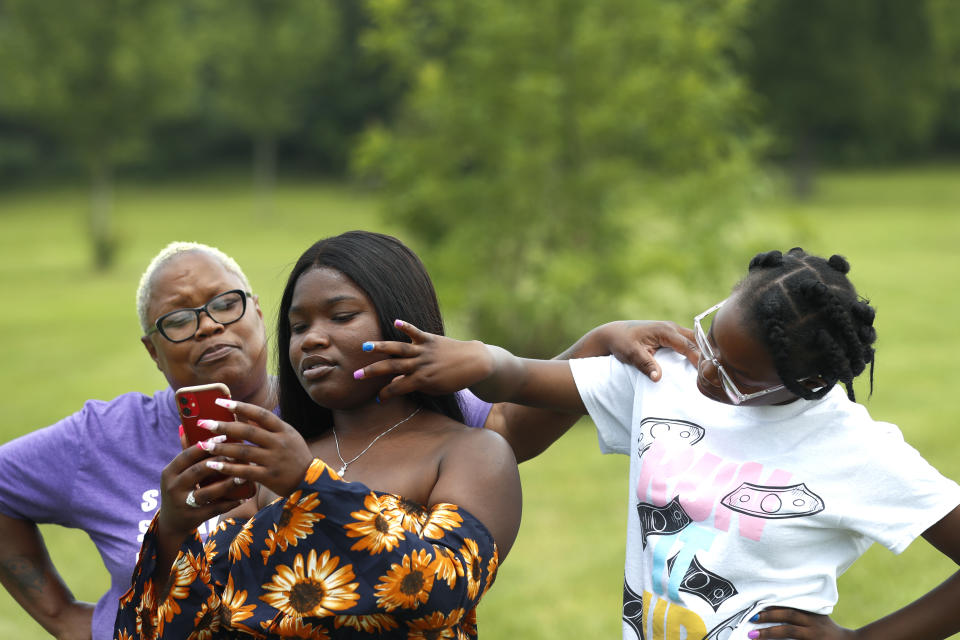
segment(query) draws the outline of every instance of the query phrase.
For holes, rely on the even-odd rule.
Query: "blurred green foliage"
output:
[[[209,88],[217,111],[227,122],[252,138],[254,150],[254,177],[262,192],[269,192],[276,178],[277,164],[277,144],[280,136],[295,131],[303,119],[310,96],[310,80],[319,69],[337,63],[333,57],[340,32],[334,3],[321,0],[205,0],[197,19],[203,49],[208,53],[212,80]]]
[[[96,264],[103,269],[111,264],[116,243],[110,223],[114,166],[146,152],[145,139],[153,123],[185,112],[194,78],[192,50],[184,44],[180,7],[176,2],[144,3],[134,0],[91,2],[11,0],[0,5],[0,70],[3,90],[0,94],[0,106],[9,117],[34,126],[62,141],[64,152],[74,157],[88,174],[92,186],[88,230]]]
[[[522,326],[518,319],[534,318],[524,342],[539,352],[538,327],[558,319],[551,305],[520,303],[512,317],[480,318],[508,300],[537,298],[538,291],[561,284],[582,297],[582,309],[612,310],[593,266],[599,253],[610,290],[648,263],[672,263],[664,253],[626,256],[617,245],[632,227],[611,222],[624,207],[655,209],[634,222],[666,237],[710,230],[712,238],[736,239],[736,217],[753,186],[750,168],[758,158],[805,158],[795,176],[808,192],[814,155],[865,162],[960,150],[960,11],[951,0],[852,0],[842,3],[799,0],[598,1],[538,0],[529,3],[384,0],[170,0],[157,4],[128,0],[8,0],[0,3],[0,185],[53,176],[85,175],[92,184],[87,227],[97,265],[109,266],[117,240],[110,221],[115,174],[153,177],[251,161],[266,212],[278,165],[291,172],[344,175],[350,156],[392,196],[387,208],[432,248],[443,241],[451,275],[491,269],[486,281],[471,283],[454,303],[484,326]],[[469,251],[481,228],[502,230],[494,251]],[[694,270],[710,264],[712,241]],[[497,271],[504,263],[518,266],[508,278]],[[779,144],[756,146],[771,131]],[[490,282],[510,282],[498,295]]]
[[[383,186],[387,195],[386,213],[420,240],[440,283],[463,283],[447,300],[469,318],[470,330],[524,354],[547,356],[555,353],[557,339],[570,343],[587,327],[619,313],[622,294],[635,274],[647,272],[666,253],[654,245],[635,252],[632,235],[649,222],[665,233],[663,246],[676,246],[679,237],[705,238],[683,259],[690,275],[699,272],[729,246],[722,229],[736,224],[746,190],[751,186],[757,139],[747,89],[724,53],[735,44],[747,2],[670,2],[627,0],[509,2],[480,0],[432,4],[401,0],[376,0],[369,4],[374,23],[365,41],[371,51],[393,61],[411,84],[393,124],[370,130],[356,156],[360,171]],[[652,208],[640,215],[635,203],[648,201]]]
[[[389,43],[413,39],[441,64],[461,50],[459,37],[482,41],[481,28],[498,48],[490,53],[508,60],[516,47],[515,66],[534,62],[528,51],[541,44],[545,60],[565,31],[571,37],[569,50],[553,49],[559,66],[565,55],[582,55],[586,38],[610,32],[611,44],[590,63],[598,81],[619,81],[611,72],[623,68],[617,46],[628,60],[642,50],[647,68],[660,61],[673,65],[686,52],[695,58],[711,47],[722,66],[733,60],[767,108],[762,117],[786,135],[801,122],[856,160],[960,150],[960,9],[953,0],[853,0],[841,3],[801,0],[604,3],[593,9],[563,0],[539,1],[526,7],[492,2],[478,23],[463,22],[451,32],[452,21],[475,10],[469,2],[354,0],[239,0],[140,2],[133,0],[44,1],[8,0],[0,4],[0,182],[76,168],[79,136],[102,148],[104,129],[114,134],[105,142],[117,159],[145,174],[189,170],[249,158],[253,127],[276,131],[276,144],[287,165],[301,170],[343,173],[356,134],[371,124],[392,125],[396,109],[420,83],[412,74],[420,63]],[[629,145],[652,122],[642,118],[623,122],[622,145]],[[649,50],[651,31],[676,29],[682,18],[690,30],[664,35],[662,49]],[[538,13],[544,32],[518,38],[531,13]],[[616,90],[605,88],[593,101],[616,112],[626,106],[620,103],[600,104]],[[408,13],[391,24],[409,31],[390,32],[383,12]],[[523,98],[542,96],[531,89],[515,96],[514,104],[524,110]],[[701,110],[712,109],[709,91],[698,100]],[[677,103],[667,99],[657,103],[665,114]],[[729,36],[731,26],[742,31],[736,42]],[[360,45],[367,39],[381,43],[372,49]],[[677,97],[696,95],[691,86]]]
[[[800,196],[809,193],[812,168],[818,158],[853,160],[897,158],[931,148],[941,115],[944,73],[950,67],[939,58],[954,44],[932,36],[935,29],[946,32],[952,23],[938,19],[945,9],[927,2],[902,2],[898,0],[849,0],[841,3],[828,0],[771,0],[757,3],[748,23],[748,41],[751,47],[745,65],[754,88],[764,101],[766,118],[782,137],[776,153],[790,157],[795,165],[795,189]]]

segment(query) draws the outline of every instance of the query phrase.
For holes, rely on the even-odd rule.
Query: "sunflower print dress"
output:
[[[145,535],[131,590],[121,598],[114,640],[146,639],[218,640],[223,638],[400,639],[476,639],[476,606],[494,581],[498,565],[497,547],[486,527],[469,513],[449,503],[427,508],[392,494],[371,491],[361,483],[346,483],[320,459],[313,460],[302,483],[292,494],[265,507],[244,524],[228,519],[204,542],[197,532],[185,542],[172,566],[167,592],[161,594],[151,577],[156,563],[156,518]]]

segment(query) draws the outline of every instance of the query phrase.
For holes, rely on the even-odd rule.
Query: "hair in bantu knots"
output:
[[[827,259],[806,253],[803,249],[796,247],[784,254],[777,250],[758,254],[749,263],[748,274],[735,288],[740,302],[772,357],[777,372],[785,386],[799,397],[812,400],[822,397],[838,382],[844,383],[849,400],[856,400],[852,381],[870,365],[870,391],[872,395],[876,332],[874,328],[875,310],[866,299],[861,297],[848,277],[851,265],[843,256],[833,255]],[[814,377],[824,380],[825,385],[815,391],[810,389],[801,382]]]

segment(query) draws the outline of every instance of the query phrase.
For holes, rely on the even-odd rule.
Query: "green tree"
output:
[[[810,193],[815,162],[818,157],[863,160],[891,158],[929,145],[939,108],[941,88],[927,1],[905,2],[898,0],[765,0],[755,5],[748,31],[753,50],[746,65],[754,87],[767,103],[766,115],[781,137],[781,153],[793,159],[795,192],[802,197]]]
[[[943,90],[940,102],[937,131],[938,137],[936,143],[940,150],[960,152],[960,74],[960,4],[954,0],[928,0],[933,34],[933,40],[938,62],[936,66]]]
[[[97,268],[110,266],[116,246],[111,224],[113,174],[117,165],[141,154],[145,134],[156,121],[188,110],[192,96],[194,55],[189,45],[182,4],[172,0],[156,3],[133,0],[88,0],[80,3],[69,0],[4,0],[0,5],[0,105],[9,118],[46,130],[82,163],[92,180],[88,227]]]
[[[312,77],[325,74],[327,65],[336,64],[328,58],[336,50],[340,31],[340,15],[329,0],[208,0],[204,5],[201,21],[211,68],[215,108],[226,120],[250,136],[253,142],[254,179],[266,207],[276,179],[278,139],[284,134],[303,129],[304,111],[307,101],[306,91]]]
[[[464,0],[453,3],[423,3],[412,0],[373,0],[369,5],[375,26],[365,39],[369,49],[389,58],[410,88],[396,121],[370,130],[356,158],[359,170],[386,188],[388,215],[405,226],[435,277],[443,300],[475,336],[531,354],[549,355],[589,327],[623,313],[669,313],[690,287],[713,277],[721,254],[731,243],[739,209],[750,180],[754,150],[748,93],[728,62],[743,18],[745,2],[633,0],[535,0],[519,3],[502,0]]]

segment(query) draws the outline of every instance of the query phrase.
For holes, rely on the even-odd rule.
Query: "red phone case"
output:
[[[214,402],[217,398],[230,398],[229,389],[222,383],[211,384],[183,387],[177,390],[175,396],[181,421],[188,443],[193,444],[208,439],[216,435],[209,430],[198,426],[197,421],[202,418],[212,420],[232,422],[236,419],[232,412]]]
[[[237,421],[235,415],[229,410],[213,402],[218,398],[231,398],[228,387],[220,382],[211,384],[183,387],[177,390],[175,394],[176,402],[181,421],[187,441],[192,445],[212,437],[217,434],[197,425],[198,418],[229,422]],[[239,485],[228,493],[229,498],[240,499],[250,497],[254,488],[248,483],[243,485]],[[219,475],[202,484],[208,484],[220,479]],[[239,442],[235,439],[228,438],[226,442]]]

